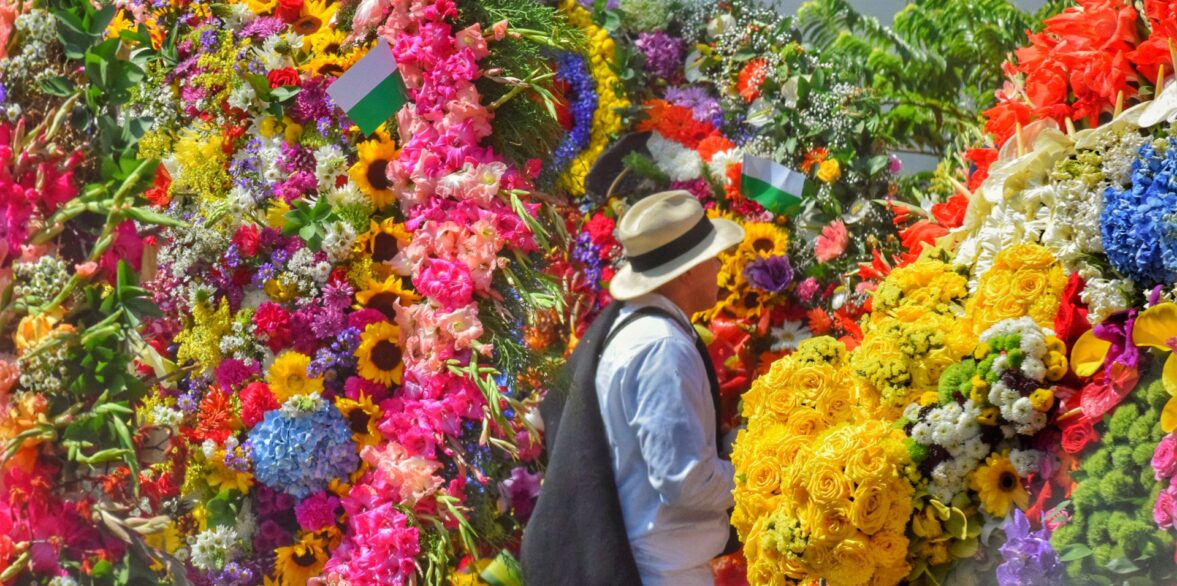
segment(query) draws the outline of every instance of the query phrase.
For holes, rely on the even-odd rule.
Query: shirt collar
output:
[[[665,296],[657,293],[648,293],[625,302],[628,308],[635,309],[643,307],[655,307],[667,311],[675,320],[682,327],[689,333],[694,333],[695,331],[690,319],[683,310]]]

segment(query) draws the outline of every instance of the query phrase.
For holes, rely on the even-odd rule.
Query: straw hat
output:
[[[610,293],[616,300],[627,300],[651,292],[702,262],[716,256],[722,251],[743,241],[744,231],[738,224],[724,219],[709,219],[697,199],[687,191],[679,190],[653,194],[639,201],[622,216],[617,226],[617,237],[624,249],[625,261],[610,283]]]

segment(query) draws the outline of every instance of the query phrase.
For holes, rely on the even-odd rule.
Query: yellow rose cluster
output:
[[[1047,248],[1037,244],[1026,243],[1011,246],[998,254],[992,267],[979,280],[977,289],[967,304],[965,319],[961,322],[959,343],[970,348],[975,345],[980,334],[1000,321],[1028,316],[1041,326],[1048,328],[1053,326],[1067,278],[1061,265]]]
[[[745,546],[749,580],[753,585],[810,582],[823,577],[830,585],[896,584],[908,575],[906,525],[912,513],[913,488],[907,477],[911,469],[903,432],[872,416],[869,395],[850,367],[844,346],[830,337],[820,337],[803,342],[795,353],[774,363],[769,373],[757,380],[745,396],[744,413],[749,425],[737,438],[733,460],[737,470],[733,522]]]
[[[872,312],[864,327],[864,340],[850,357],[850,364],[856,374],[863,378],[864,389],[871,397],[863,403],[878,404],[874,417],[896,419],[902,409],[925,393],[936,391],[940,373],[960,359],[963,353],[950,343],[951,332],[955,329],[967,295],[967,278],[948,264],[937,260],[925,259],[892,271],[874,293]]]
[[[612,68],[614,57],[615,45],[607,30],[594,24],[590,13],[575,0],[561,0],[559,8],[572,25],[582,30],[588,42],[590,71],[595,81],[598,104],[593,116],[588,146],[571,162],[559,181],[559,185],[574,197],[585,194],[584,179],[590,168],[613,138],[623,130],[623,121],[618,111],[629,107],[630,103],[624,94],[622,83]]]

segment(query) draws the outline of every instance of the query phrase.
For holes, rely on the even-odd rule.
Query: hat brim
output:
[[[611,281],[609,287],[610,294],[614,299],[622,301],[635,298],[654,291],[702,262],[715,257],[721,252],[740,243],[744,237],[744,228],[733,222],[719,217],[711,220],[715,230],[693,248],[667,263],[647,271],[636,272],[627,262],[620,267]]]

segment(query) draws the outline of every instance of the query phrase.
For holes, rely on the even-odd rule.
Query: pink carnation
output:
[[[836,220],[825,227],[815,241],[815,255],[817,260],[822,263],[835,259],[843,254],[849,242],[849,234],[842,220]]]
[[[369,483],[383,493],[397,498],[399,503],[411,505],[432,494],[444,481],[435,474],[442,467],[439,462],[417,455],[410,455],[404,447],[394,442],[389,442],[379,447],[366,445],[361,452],[361,457],[373,467]]]
[[[1174,522],[1177,515],[1177,487],[1171,486],[1158,494],[1153,512],[1154,520],[1159,528],[1164,529],[1174,527]]]
[[[308,497],[296,505],[294,510],[297,521],[302,529],[308,531],[316,531],[334,526],[336,522],[336,509],[340,503],[340,499],[325,492],[319,492]]]
[[[1171,434],[1167,434],[1162,440],[1157,447],[1152,458],[1151,464],[1155,473],[1156,480],[1160,481],[1173,476],[1177,471],[1177,435]]]

